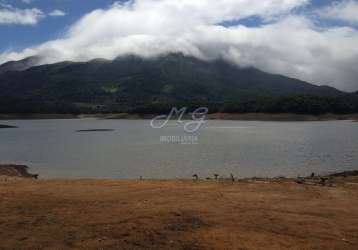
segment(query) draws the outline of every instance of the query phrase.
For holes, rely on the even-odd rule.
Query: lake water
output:
[[[161,129],[151,128],[149,120],[115,120],[77,119],[72,120],[22,120],[0,121],[0,124],[19,126],[12,129],[0,129],[0,163],[14,163],[30,165],[32,173],[38,173],[43,177],[84,177],[107,178],[163,178],[190,178],[195,173],[202,177],[211,176],[216,173],[226,177],[232,173],[238,177],[247,177],[258,176],[263,177],[308,175],[312,172],[321,173],[358,169],[358,123],[347,121],[317,122],[264,122],[242,121],[209,121],[194,135],[197,140],[186,144],[160,141],[161,136],[185,136],[183,126],[174,122]],[[75,132],[88,129],[112,129],[115,131],[89,132]]]

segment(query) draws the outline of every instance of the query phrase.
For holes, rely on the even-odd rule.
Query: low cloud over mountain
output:
[[[125,2],[118,2],[105,9],[97,9],[84,16],[70,27],[62,37],[19,52],[7,52],[0,55],[0,62],[22,59],[29,56],[37,55],[42,58],[42,63],[51,63],[68,60],[77,61],[86,61],[96,58],[112,59],[120,55],[133,54],[148,58],[171,52],[179,52],[206,60],[222,58],[243,67],[252,66],[268,72],[281,74],[320,84],[327,84],[343,90],[358,90],[358,33],[356,25],[345,6],[356,6],[356,1],[340,1],[347,5],[331,4],[311,10],[312,0],[203,0],[199,1],[185,0],[178,1],[166,0],[134,0]],[[341,13],[339,24],[334,15],[335,11]],[[247,24],[248,20],[254,20],[252,25]],[[322,20],[330,20],[323,24]]]

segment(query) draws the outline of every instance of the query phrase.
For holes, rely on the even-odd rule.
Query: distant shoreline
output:
[[[358,121],[358,113],[354,114],[326,114],[316,115],[304,114],[282,113],[214,113],[206,115],[208,120],[227,120],[250,121],[326,121],[347,120],[351,120]],[[28,120],[41,119],[84,119],[88,118],[101,119],[127,119],[132,120],[151,119],[158,114],[139,114],[117,113],[113,114],[0,114],[0,120],[15,120],[19,119],[23,120],[30,119]],[[188,120],[191,116],[187,116]]]
[[[220,180],[233,181],[258,180],[309,180],[316,179],[320,180],[320,177],[334,178],[335,177],[345,177],[358,176],[358,170],[347,170],[345,171],[339,171],[324,175],[319,174],[321,173],[313,173],[313,176],[299,177],[297,178],[285,176],[273,177],[270,178],[256,177],[255,176],[243,178],[235,178],[232,174],[230,178],[224,178],[218,176],[220,175],[213,176],[216,178],[208,177],[203,177],[201,178],[197,175],[193,175],[194,180]],[[8,164],[0,164],[0,176],[14,177],[25,178],[31,178],[36,179],[40,176],[37,174],[33,174],[29,172],[30,168],[26,165]],[[179,180],[176,178],[171,179],[148,179],[146,180],[157,181],[164,180],[168,181],[173,180]],[[100,179],[94,178],[87,178],[89,179],[98,180]],[[183,180],[189,180],[187,179],[180,179]],[[77,178],[80,179],[82,178]]]

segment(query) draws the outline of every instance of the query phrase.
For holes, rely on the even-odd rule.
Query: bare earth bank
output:
[[[78,180],[40,180],[5,177],[0,178],[0,249],[276,249],[358,249],[358,176],[345,177],[337,175],[329,186],[319,186],[314,179],[298,185],[297,180],[283,179],[256,180],[252,179],[235,182],[220,180],[201,181],[181,180],[164,181]]]

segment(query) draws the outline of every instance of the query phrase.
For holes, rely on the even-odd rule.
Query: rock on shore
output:
[[[25,165],[15,165],[9,164],[11,165],[0,165],[0,176],[18,177],[27,178],[33,178],[37,179],[39,175],[35,174],[30,174],[28,171],[29,167]]]

